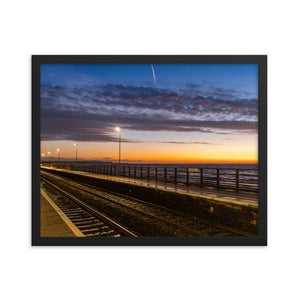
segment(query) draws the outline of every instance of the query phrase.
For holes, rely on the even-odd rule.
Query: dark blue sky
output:
[[[158,87],[166,86],[175,88],[178,87],[185,87],[185,84],[195,83],[196,84],[208,82],[222,88],[233,89],[238,91],[249,92],[253,96],[257,96],[258,64],[153,64],[154,68]],[[41,82],[62,85],[72,87],[81,84],[91,83],[96,84],[114,83],[139,85],[149,85],[154,84],[152,70],[150,64],[41,64]]]

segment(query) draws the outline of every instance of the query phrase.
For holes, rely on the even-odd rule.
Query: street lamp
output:
[[[115,129],[118,133],[119,131],[119,176],[120,174],[120,165],[121,151],[121,129],[120,127],[116,127]]]
[[[50,163],[50,156],[51,152],[47,152],[48,156],[48,160]]]
[[[72,144],[76,147],[76,162],[77,160],[78,146],[78,144],[76,143]]]
[[[58,147],[57,152],[57,156],[58,154],[57,158],[59,162],[60,154],[60,149]]]
[[[42,161],[44,158],[45,154],[44,153],[40,154],[42,155]]]

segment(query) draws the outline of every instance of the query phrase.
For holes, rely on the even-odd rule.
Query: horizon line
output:
[[[246,161],[242,160],[228,160],[222,161],[218,160],[212,161],[214,160],[204,161],[153,161],[149,160],[137,161],[129,160],[125,160],[120,162],[122,164],[258,164],[258,161],[254,161],[250,160]],[[119,164],[118,160],[114,160],[92,159],[88,159],[80,158],[76,160],[77,159],[71,158],[62,158],[58,159],[57,157],[46,157],[48,158],[41,157],[40,159],[41,163],[44,162],[77,162],[100,162],[104,163]]]

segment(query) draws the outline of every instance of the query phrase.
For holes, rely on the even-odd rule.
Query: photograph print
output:
[[[263,170],[266,165],[266,146],[262,139],[267,136],[264,124],[266,100],[266,56],[209,56],[139,56],[33,56],[33,198],[32,245],[266,245],[266,175]]]

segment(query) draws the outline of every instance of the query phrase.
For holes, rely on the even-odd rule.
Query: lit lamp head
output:
[[[120,132],[121,128],[120,127],[116,127],[115,130],[118,132]]]
[[[49,155],[52,153],[48,152],[48,156]]]
[[[57,151],[58,152],[61,150],[58,148]]]
[[[46,156],[44,155],[46,154],[42,153],[42,157]]]

